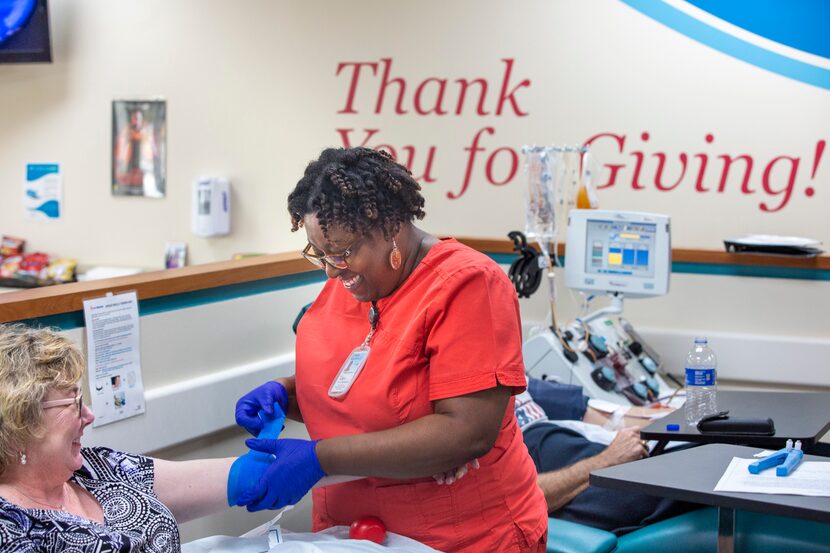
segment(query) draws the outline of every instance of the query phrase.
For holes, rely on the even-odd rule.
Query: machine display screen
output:
[[[630,276],[650,278],[654,276],[655,266],[655,246],[657,225],[652,223],[636,223],[605,220],[587,220],[587,231],[585,269],[586,273]]]

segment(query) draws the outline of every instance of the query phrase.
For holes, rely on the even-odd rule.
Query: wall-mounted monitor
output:
[[[565,260],[566,285],[570,288],[590,292],[622,293],[629,298],[657,296],[668,293],[671,261],[670,218],[665,215],[634,212],[599,210],[573,210],[569,213]]]
[[[0,63],[27,63],[52,62],[50,33],[47,0],[0,0]]]

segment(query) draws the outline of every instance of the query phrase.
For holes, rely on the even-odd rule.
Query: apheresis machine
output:
[[[621,315],[624,298],[647,298],[668,293],[671,268],[671,229],[669,216],[647,213],[590,209],[575,209],[581,186],[590,185],[590,157],[587,148],[526,148],[528,180],[526,234],[540,244],[539,267],[542,272],[546,264],[551,308],[549,326],[531,336],[524,344],[523,355],[527,374],[533,377],[580,385],[587,396],[625,405],[643,405],[666,400],[673,396],[679,384],[663,370],[660,357]],[[567,221],[564,269],[566,287],[581,293],[585,314],[564,325],[557,324],[556,312],[555,268],[561,261],[556,254],[557,219]],[[607,306],[589,313],[590,300],[605,295],[609,301]]]

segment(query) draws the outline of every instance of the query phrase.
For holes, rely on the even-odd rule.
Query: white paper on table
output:
[[[617,434],[616,431],[594,424],[573,420],[558,420],[554,421],[542,421],[571,430],[581,435],[588,440],[599,444],[608,445],[613,441]]]
[[[830,462],[801,462],[789,476],[783,477],[776,476],[775,466],[767,469],[756,475],[749,473],[748,466],[757,460],[735,457],[730,463],[723,475],[715,487],[713,491],[742,492],[773,494],[830,497]]]
[[[141,268],[125,267],[116,267],[98,266],[96,267],[91,267],[84,272],[77,275],[78,281],[87,281],[96,280],[126,276],[141,273]]]
[[[140,357],[138,300],[136,292],[128,292],[115,295],[109,294],[103,297],[83,301],[87,343],[87,364],[92,410],[96,417],[93,427],[110,423],[146,412]]]
[[[804,247],[815,247],[821,245],[820,241],[815,239],[809,238],[790,236],[769,235],[763,234],[755,234],[728,240],[743,245],[766,246],[781,246]]]
[[[770,450],[763,450],[753,455],[753,457],[758,458],[763,458],[773,454],[777,452],[776,451]]]
[[[588,406],[594,409],[607,414],[613,414],[620,410],[624,412],[628,411],[628,407],[615,403],[597,398],[590,398],[588,401]]]

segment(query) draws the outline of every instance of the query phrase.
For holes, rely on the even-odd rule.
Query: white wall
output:
[[[490,185],[484,176],[487,156],[503,145],[517,150],[524,143],[577,143],[603,131],[627,136],[623,153],[609,139],[597,141],[594,152],[607,164],[622,164],[617,184],[598,192],[604,208],[652,210],[672,215],[674,247],[721,248],[721,238],[749,232],[809,235],[830,243],[830,218],[826,217],[830,150],[808,179],[817,140],[827,138],[830,92],[747,64],[687,38],[617,1],[407,1],[353,0],[349,2],[222,0],[51,0],[54,62],[48,65],[0,65],[0,106],[4,106],[0,142],[0,233],[27,237],[30,249],[79,258],[80,263],[160,267],[167,241],[187,241],[193,263],[224,259],[239,251],[283,251],[302,248],[304,233],[290,234],[284,200],[308,161],[325,145],[342,144],[338,129],[380,129],[369,145],[416,145],[414,174],[422,175],[428,147],[435,145],[434,182],[424,182],[428,216],[422,225],[433,232],[496,238],[522,226],[522,170],[504,186]],[[806,307],[830,305],[827,284],[801,281],[679,276],[668,299],[629,303],[628,307],[657,328],[708,328],[710,323],[730,331],[799,336],[830,336],[826,310]],[[169,184],[165,200],[113,197],[109,193],[110,103],[113,98],[159,95],[168,98]],[[506,66],[502,59],[514,59],[508,90],[529,79],[515,94],[520,117],[506,101],[502,115],[476,116],[473,88],[461,115],[416,115],[412,98],[417,84],[431,77],[448,78],[446,108],[454,105],[457,78],[482,78],[489,84],[484,110],[494,112]],[[189,233],[190,181],[200,174],[227,174],[235,183],[233,235],[205,240]],[[26,222],[20,209],[25,162],[62,162],[65,182],[65,218],[53,223]],[[796,190],[785,209],[762,213],[758,203],[776,199],[759,185],[760,167],[779,154],[803,157]],[[740,194],[738,178],[722,193],[694,191],[699,152],[711,157],[703,188],[718,187],[717,154],[752,154],[758,167],[751,180],[752,194]],[[394,114],[395,88],[390,86],[380,114],[373,113],[380,79],[365,68],[354,92],[353,113],[344,113],[352,75],[342,62],[379,62],[390,57],[393,77],[406,79],[405,115]],[[666,177],[677,178],[679,153],[687,153],[691,162],[684,181],[672,192],[656,191],[653,178],[657,152],[668,154]],[[482,134],[467,190],[458,199],[467,169],[471,139],[484,127],[493,127],[494,135]],[[632,190],[634,154],[644,151],[643,190]],[[492,171],[506,175],[507,150],[498,155]],[[428,105],[438,89],[424,85],[423,104]],[[709,146],[702,138],[709,132],[716,138]],[[597,183],[609,179],[605,169]]]
[[[0,67],[0,105],[4,106],[0,143],[0,232],[27,237],[31,249],[80,258],[81,263],[160,267],[165,241],[188,241],[194,263],[225,259],[237,251],[282,251],[302,246],[302,237],[289,234],[284,200],[306,164],[324,145],[342,145],[337,129],[379,129],[369,146],[390,145],[399,151],[407,143],[416,146],[414,171],[420,177],[430,145],[436,147],[432,182],[423,182],[429,216],[424,225],[436,233],[496,237],[522,225],[521,170],[503,186],[490,185],[485,176],[486,161],[500,146],[517,150],[524,143],[579,143],[601,132],[627,137],[622,153],[612,139],[597,140],[594,150],[605,163],[623,164],[617,183],[599,193],[604,208],[662,211],[673,216],[675,246],[720,249],[722,238],[748,232],[806,234],[830,243],[830,219],[825,217],[830,159],[823,159],[811,177],[817,141],[825,139],[830,112],[830,92],[746,64],[686,37],[613,0],[504,2],[495,0],[427,1],[222,0],[51,0],[54,64]],[[168,98],[168,197],[162,201],[109,195],[111,99],[158,95]],[[234,185],[234,232],[229,238],[198,239],[189,232],[189,183],[201,174],[224,174]],[[25,162],[61,162],[65,181],[65,219],[51,224],[24,222],[20,208]],[[347,62],[380,63],[390,57],[392,76],[406,79],[405,114],[394,113],[395,87],[389,89],[380,114],[374,113],[380,79],[366,67],[356,86],[352,113],[344,113],[351,77]],[[724,192],[696,192],[694,182],[701,153],[711,157],[703,188],[717,188],[721,154],[753,155],[752,194],[741,194],[739,173],[733,173]],[[760,181],[763,167],[778,155],[802,157],[795,190],[786,207],[773,213],[762,212],[759,203],[778,205],[787,167],[777,165],[766,193]],[[448,79],[443,115],[414,113],[413,95],[418,84],[429,78]],[[459,78],[488,80],[487,115],[475,114],[476,89],[471,89],[462,113],[455,116]],[[653,183],[658,151],[668,154],[665,182],[677,178],[679,153],[690,156],[688,173],[675,191],[659,192]],[[514,59],[506,91],[529,79],[515,94],[516,108],[506,101],[500,115],[494,114],[506,67],[502,59]],[[456,200],[465,180],[473,137],[487,126],[494,132],[481,135],[466,191]],[[497,153],[492,170],[497,181],[509,174],[510,153]],[[645,154],[641,190],[632,189],[635,151]],[[437,97],[436,81],[424,86],[421,105],[427,112]]]
[[[348,2],[223,0],[51,0],[54,62],[48,65],[0,65],[0,106],[4,106],[0,142],[0,233],[27,237],[30,249],[79,258],[80,263],[160,267],[167,241],[187,241],[193,263],[224,259],[239,251],[285,251],[302,247],[304,233],[290,234],[284,200],[308,161],[325,145],[342,144],[338,129],[380,129],[369,145],[416,145],[415,175],[422,175],[428,146],[436,146],[433,182],[424,182],[428,216],[423,226],[432,232],[496,238],[522,226],[522,171],[502,187],[487,183],[484,162],[501,145],[516,149],[526,143],[577,143],[603,131],[627,136],[623,153],[608,138],[595,143],[595,153],[607,164],[622,164],[616,185],[599,191],[604,208],[652,210],[673,216],[673,246],[720,249],[722,238],[750,232],[808,235],[830,243],[830,218],[826,217],[830,150],[810,178],[816,141],[827,138],[830,92],[755,67],[687,38],[617,1],[407,1],[353,0]],[[830,336],[826,310],[806,307],[830,305],[827,284],[801,281],[679,276],[669,298],[628,304],[657,328],[707,328],[711,323],[730,331],[799,336]],[[114,197],[109,193],[110,103],[113,98],[160,95],[168,99],[169,136],[168,197],[162,200]],[[417,84],[430,77],[448,78],[446,107],[454,106],[455,78],[486,78],[489,88],[484,110],[494,112],[505,69],[504,59],[514,59],[508,90],[529,79],[515,94],[520,117],[508,101],[501,115],[476,116],[473,88],[461,115],[416,115],[412,98]],[[224,238],[200,239],[189,233],[189,183],[199,174],[226,174],[235,182],[233,235]],[[26,222],[20,209],[25,162],[62,162],[65,181],[65,219],[51,223]],[[797,188],[785,209],[762,213],[758,203],[776,199],[759,185],[760,167],[779,154],[802,157]],[[392,59],[392,76],[406,79],[405,115],[394,114],[395,88],[390,86],[380,114],[373,113],[380,79],[365,68],[354,92],[353,113],[343,113],[351,84],[348,66],[336,73],[339,62],[377,62]],[[696,153],[711,157],[703,188],[718,187],[717,154],[751,154],[756,161],[749,194],[741,194],[736,173],[724,193],[695,192]],[[677,177],[679,153],[690,156],[688,174],[673,192],[654,189],[655,153],[667,153],[666,179]],[[490,125],[495,134],[482,136],[466,192],[453,201],[446,194],[460,194],[468,164],[470,142],[479,130]],[[631,189],[636,152],[645,152],[641,190]],[[498,155],[492,171],[504,175],[508,153]],[[438,89],[425,86],[422,103],[428,105]],[[712,132],[712,145],[702,138]]]
[[[407,1],[353,0],[349,2],[222,0],[51,0],[54,62],[48,65],[0,65],[0,106],[4,106],[0,142],[0,233],[27,237],[30,249],[79,258],[81,263],[159,267],[167,241],[187,241],[193,263],[224,259],[239,251],[283,251],[302,248],[304,233],[290,234],[284,200],[308,161],[324,146],[343,144],[337,129],[379,129],[369,146],[391,145],[405,158],[401,145],[415,145],[414,172],[421,177],[429,146],[436,146],[431,182],[423,182],[428,215],[422,226],[433,232],[496,238],[522,226],[522,169],[503,187],[486,182],[486,159],[499,147],[517,148],[526,143],[576,143],[603,132],[627,137],[622,153],[610,138],[596,141],[594,151],[604,163],[623,165],[615,185],[599,191],[603,208],[651,210],[672,215],[674,247],[721,249],[721,238],[752,232],[808,235],[830,243],[830,218],[826,217],[830,150],[810,177],[817,140],[827,139],[830,91],[774,74],[709,48],[616,1]],[[709,328],[787,336],[830,336],[827,310],[806,307],[830,305],[828,285],[818,282],[676,275],[670,298],[632,303],[626,307],[655,328]],[[160,94],[168,99],[169,185],[166,199],[112,197],[109,192],[111,99]],[[234,182],[234,234],[224,238],[198,239],[189,230],[190,181],[200,174],[227,174]],[[20,209],[25,162],[62,162],[65,182],[65,218],[53,223],[25,222]],[[761,211],[758,203],[780,199],[760,186],[761,167],[779,154],[802,157],[796,190],[785,208],[771,213]],[[700,153],[711,157],[703,188],[718,188],[720,154],[752,154],[757,169],[750,180],[751,194],[741,194],[736,172],[723,193],[694,191]],[[348,62],[380,62],[389,57],[392,75],[406,80],[405,114],[395,114],[395,86],[389,87],[380,114],[374,113],[380,77],[365,67],[355,89],[351,113],[344,113],[352,79]],[[505,101],[502,114],[476,115],[476,89],[471,88],[461,115],[454,115],[458,78],[483,78],[489,84],[484,110],[494,113],[506,66],[502,59],[514,59],[507,91],[529,79],[529,85],[516,89],[517,108]],[[448,78],[443,116],[414,114],[413,96],[419,83],[433,77]],[[655,153],[667,153],[666,182],[679,174],[678,155],[686,153],[690,161],[685,179],[671,193],[655,190]],[[644,152],[641,190],[631,189],[637,152]],[[506,175],[509,152],[502,150],[491,168],[496,175]],[[469,165],[471,140],[485,126],[495,129],[480,136],[480,151]],[[424,85],[422,108],[437,98],[437,83]],[[773,193],[785,179],[776,168],[769,188]],[[460,195],[468,165],[471,169],[468,189]],[[610,178],[607,168],[597,178],[598,185]]]

